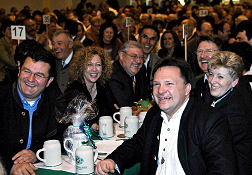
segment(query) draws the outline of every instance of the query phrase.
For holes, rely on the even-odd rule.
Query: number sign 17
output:
[[[16,26],[12,25],[11,28],[11,38],[13,39],[24,40],[26,39],[26,35],[25,26]]]

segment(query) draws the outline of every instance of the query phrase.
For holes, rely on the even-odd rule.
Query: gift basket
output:
[[[57,118],[58,122],[61,123],[66,124],[70,124],[63,134],[63,146],[66,151],[68,156],[72,161],[73,165],[75,161],[75,153],[76,149],[82,145],[89,145],[93,147],[95,149],[96,147],[93,140],[92,139],[92,135],[88,122],[89,121],[93,119],[97,116],[97,108],[95,108],[93,104],[88,101],[85,95],[78,95],[69,103],[63,115],[62,116]]]

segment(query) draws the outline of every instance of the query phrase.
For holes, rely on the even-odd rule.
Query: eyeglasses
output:
[[[39,73],[34,73],[28,69],[23,69],[21,70],[24,75],[29,76],[33,74],[35,79],[39,81],[43,79],[49,78],[44,75],[45,74]]]
[[[198,50],[197,49],[196,54],[201,54],[205,53],[206,54],[210,54],[219,50],[207,49],[205,50]]]
[[[127,52],[123,52],[130,57],[135,60],[138,58],[144,60],[145,58],[145,56],[144,55],[140,56],[136,55],[137,54],[133,55],[127,53]]]
[[[158,40],[157,39],[157,37],[150,37],[150,39],[147,35],[143,34],[141,37],[147,40],[154,41]]]

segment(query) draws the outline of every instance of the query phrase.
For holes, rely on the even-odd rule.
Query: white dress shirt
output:
[[[156,175],[185,175],[185,173],[182,167],[178,157],[177,143],[178,141],[178,134],[180,123],[181,117],[186,106],[188,102],[188,99],[178,110],[172,117],[169,121],[167,115],[163,112],[161,112],[161,116],[163,119],[160,136],[160,142],[158,156],[158,165],[156,173]]]
[[[73,54],[73,50],[66,59],[64,62],[62,59],[62,63],[63,69],[68,63],[69,65],[70,60],[71,61]]]

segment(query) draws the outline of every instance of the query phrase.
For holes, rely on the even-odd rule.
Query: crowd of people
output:
[[[140,1],[134,1],[133,5],[119,7],[117,1],[109,0],[101,2],[98,7],[85,0],[81,0],[77,7],[50,11],[51,9],[33,10],[26,6],[20,11],[14,7],[7,14],[4,9],[0,9],[0,115],[0,156],[7,172],[14,175],[35,173],[36,169],[33,164],[37,161],[35,154],[45,141],[51,139],[62,140],[62,135],[67,126],[56,119],[64,114],[69,102],[79,95],[85,95],[97,112],[97,117],[87,122],[93,130],[98,129],[99,116],[110,115],[125,106],[132,106],[139,100],[155,101],[155,105],[149,110],[142,126],[132,138],[126,141],[104,160],[99,162],[95,170],[95,174],[107,174],[116,170],[122,173],[137,162],[141,163],[140,174],[221,174],[252,175],[252,5],[248,3],[233,4],[231,0],[227,6],[216,1],[197,1],[193,5],[189,0],[184,7],[177,1],[163,1],[160,5],[153,3],[148,6]],[[11,38],[11,25],[25,25],[26,39],[20,43]],[[43,15],[50,15],[50,24],[43,24]]]

